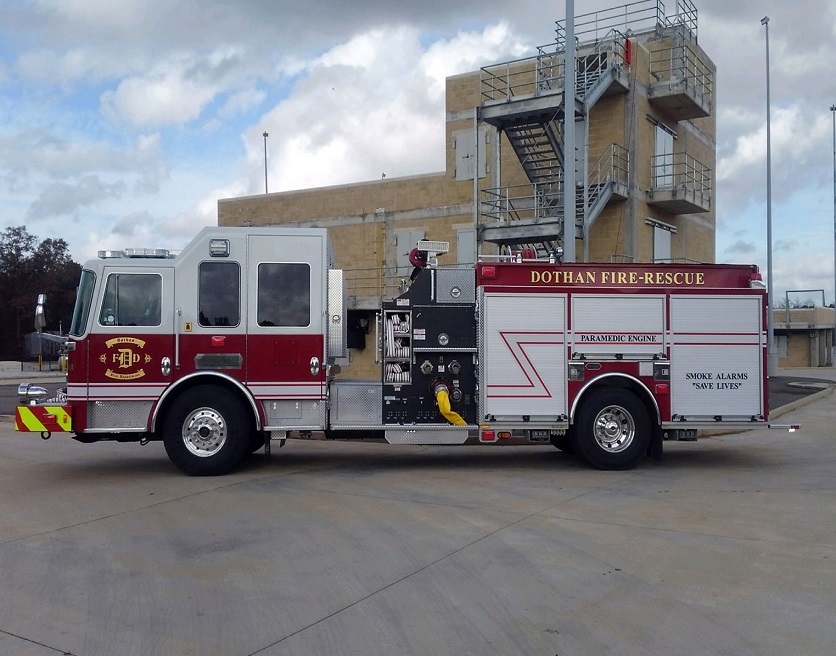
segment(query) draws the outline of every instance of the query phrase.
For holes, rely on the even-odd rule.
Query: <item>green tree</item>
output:
[[[17,359],[22,355],[23,335],[33,330],[34,310],[38,294],[43,293],[47,295],[46,318],[46,331],[66,331],[71,320],[76,290],[81,267],[71,259],[66,240],[48,238],[39,242],[37,237],[29,234],[25,226],[7,227],[0,235],[0,298],[4,299],[7,311],[0,314],[0,353],[7,359]]]

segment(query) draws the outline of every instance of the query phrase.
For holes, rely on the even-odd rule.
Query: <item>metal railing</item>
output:
[[[558,214],[562,214],[563,192],[563,175],[548,183],[542,183],[511,185],[481,190],[480,216],[498,222],[523,221],[533,223],[555,218]]]
[[[538,47],[538,54],[534,57],[524,58],[481,68],[481,95],[483,103],[506,102],[510,100],[559,94],[563,92],[565,75],[563,47],[556,43]],[[613,67],[623,67],[625,63],[626,35],[615,29],[611,29],[601,38],[581,48],[576,59],[576,95],[582,99],[604,74]]]
[[[480,205],[480,216],[493,221],[500,222],[524,221],[534,223],[546,220],[553,220],[563,214],[564,183],[562,172],[548,182],[541,183],[510,185],[482,190]],[[576,216],[583,219],[599,198],[612,183],[626,184],[629,168],[629,154],[626,148],[617,144],[610,144],[589,172],[585,200],[583,187],[578,188],[576,195]]]
[[[370,267],[343,269],[343,274],[349,309],[356,306],[359,299],[373,299],[378,304],[385,300],[390,300],[402,293],[409,287],[411,274],[414,269],[411,265],[396,267]],[[439,269],[451,269],[472,268],[473,264],[447,264],[438,266]]]
[[[664,2],[660,0],[641,0],[620,6],[574,16],[574,34],[577,39],[590,38],[597,38],[613,29],[624,31],[628,29],[635,31],[647,29],[681,26],[685,27],[695,40],[697,36],[697,10],[691,0],[675,0],[673,16],[667,16]],[[561,48],[565,46],[565,32],[566,20],[556,20],[556,41]]]
[[[358,298],[366,298],[387,299],[392,298],[402,292],[411,273],[404,267],[366,267],[364,268],[344,269],[344,278],[346,293],[349,299],[349,305]]]
[[[614,143],[607,147],[602,155],[589,172],[588,182],[586,190],[585,209],[582,213],[587,226],[591,225],[600,212],[603,206],[595,206],[600,202],[605,203],[610,198],[604,194],[613,191],[613,184],[627,185],[629,166],[629,152],[622,146]]]
[[[624,34],[627,30],[677,28],[697,40],[697,10],[691,0],[676,0],[674,16],[667,16],[662,0],[642,0],[618,7],[576,16],[574,22],[575,38],[579,45],[577,79],[578,96],[582,97],[606,69],[623,64],[626,38]],[[482,100],[486,103],[561,93],[563,89],[565,40],[565,20],[558,20],[555,26],[556,37],[554,43],[537,47],[537,56],[514,60],[482,68],[481,85]],[[590,78],[591,72],[596,78]]]
[[[563,87],[563,59],[555,50],[555,46],[539,46],[537,56],[514,60],[481,68],[481,95],[483,104],[495,101],[506,101],[522,97],[537,97],[561,92]]]
[[[626,45],[627,37],[620,31],[616,29],[611,29],[601,38],[593,43],[591,49],[583,46],[578,49],[576,61],[576,92],[579,97],[586,98],[587,94],[606,73],[614,68],[623,69],[626,63]]]
[[[589,172],[589,184],[592,186],[600,186],[610,182],[616,182],[627,185],[629,166],[629,153],[627,149],[621,145],[613,143],[609,145],[601,156]]]
[[[677,0],[675,7],[675,15],[665,18],[665,26],[672,27],[680,26],[686,29],[691,37],[696,40],[698,35],[698,12],[694,3],[690,0]]]
[[[701,96],[710,103],[713,96],[714,76],[712,71],[688,42],[658,49],[651,52],[650,61],[650,73],[659,82],[668,82],[671,87],[684,85],[695,97]]]
[[[670,258],[656,258],[652,259],[652,263],[667,264],[706,264],[703,261],[687,257],[674,257]]]
[[[705,264],[702,261],[685,257],[679,257],[675,258],[657,258],[652,260],[652,263],[681,264]],[[635,262],[635,256],[621,253],[614,253],[609,256],[608,263],[625,263],[630,264]]]
[[[652,189],[657,190],[684,188],[691,192],[702,196],[709,204],[711,191],[711,169],[707,167],[686,153],[674,153],[670,154],[656,155],[651,157],[651,169]]]

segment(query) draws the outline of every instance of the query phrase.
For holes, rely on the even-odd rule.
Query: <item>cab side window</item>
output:
[[[217,262],[207,261],[199,265],[198,305],[199,317],[199,324],[205,327],[236,326],[240,324],[240,268],[237,262]]]
[[[106,326],[161,326],[162,277],[156,274],[139,274],[115,273],[109,275],[99,318],[100,324]]]
[[[311,278],[310,267],[307,263],[261,263],[258,268],[258,296],[257,321],[259,326],[294,327],[306,327],[310,325],[311,299],[310,282]]]

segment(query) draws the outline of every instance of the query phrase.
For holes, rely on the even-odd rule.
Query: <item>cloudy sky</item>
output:
[[[82,263],[104,247],[153,246],[181,248],[201,226],[216,224],[216,199],[264,192],[263,131],[268,131],[269,191],[352,182],[444,170],[444,78],[488,64],[530,55],[554,38],[554,20],[564,17],[565,2],[532,0],[295,0],[3,0],[0,28],[0,229],[23,224],[37,238],[62,237],[68,241],[73,259]],[[764,14],[770,17],[774,290],[825,289],[827,303],[833,302],[834,268],[833,105],[836,101],[836,0],[694,0],[699,12],[699,41],[718,67],[716,102],[718,137],[716,206],[718,216],[717,261],[766,263],[766,79]],[[623,4],[613,0],[575,0],[576,14]],[[364,137],[371,131],[382,135],[372,142]],[[676,0],[665,0],[670,14]]]

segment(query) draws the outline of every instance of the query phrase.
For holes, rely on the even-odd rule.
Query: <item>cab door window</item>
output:
[[[258,268],[258,296],[257,321],[259,326],[270,327],[308,327],[311,321],[310,315],[311,311],[310,266],[305,263],[261,263]]]
[[[200,263],[199,272],[199,285],[198,298],[199,324],[206,327],[237,326],[240,322],[240,268],[237,262],[214,262],[208,261]]]
[[[99,318],[99,323],[104,326],[143,326],[148,327],[161,326],[162,277],[157,274],[139,274],[115,273],[109,275]]]

